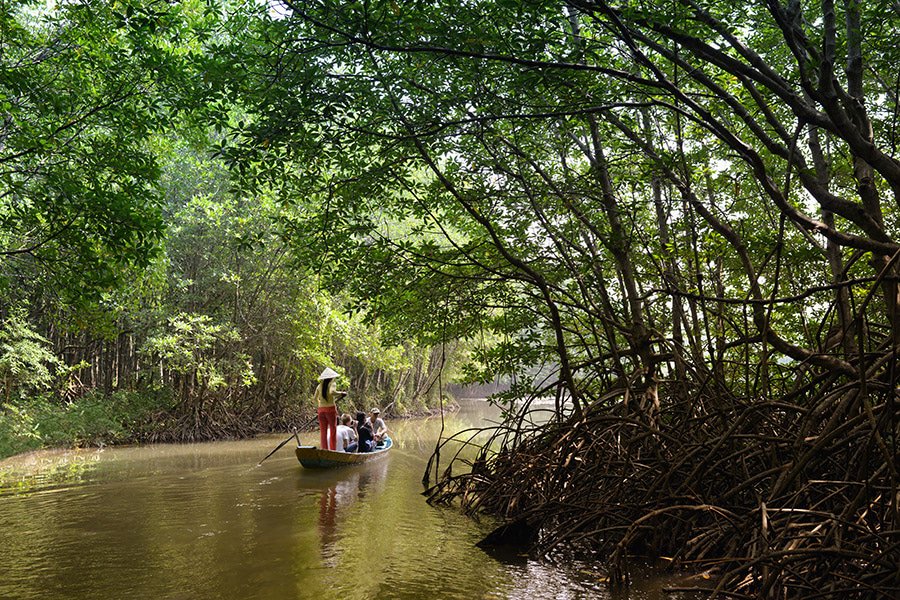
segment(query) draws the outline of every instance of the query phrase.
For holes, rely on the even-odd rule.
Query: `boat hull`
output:
[[[297,457],[302,467],[310,469],[323,469],[357,465],[380,459],[387,455],[394,442],[388,438],[385,446],[369,453],[350,453],[324,450],[314,446],[298,446],[295,451]]]

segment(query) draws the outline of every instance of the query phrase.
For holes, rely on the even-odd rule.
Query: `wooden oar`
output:
[[[282,442],[277,446],[264,458],[260,461],[257,466],[259,466],[267,459],[284,446],[288,442],[294,438],[296,434],[296,429],[293,434]],[[298,439],[298,446],[299,444],[299,437]]]
[[[288,442],[295,437],[299,447],[301,444],[299,437],[297,428],[292,428],[292,435],[283,441],[277,446],[265,457],[260,461],[257,466],[259,466],[267,459],[280,449]],[[313,419],[307,422],[304,426],[305,428],[312,424],[318,417],[314,417]]]

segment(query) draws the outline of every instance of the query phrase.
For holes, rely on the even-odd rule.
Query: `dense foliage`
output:
[[[294,198],[314,199],[318,208],[294,224],[301,240],[319,235],[326,244],[328,282],[355,295],[393,330],[423,340],[474,339],[473,377],[506,374],[517,382],[507,400],[555,397],[554,424],[530,428],[520,404],[510,402],[510,419],[468,475],[442,470],[436,453],[434,501],[453,501],[523,521],[537,530],[536,548],[612,553],[620,582],[628,552],[641,551],[722,565],[720,586],[741,594],[890,596],[897,588],[898,515],[896,350],[899,338],[897,221],[900,163],[897,159],[896,22],[888,3],[771,3],[549,1],[534,2],[292,2],[263,16],[243,95],[257,107],[230,159],[241,166],[244,186],[264,181]]]
[[[78,2],[49,5],[39,2],[5,3],[2,9],[0,97],[3,117],[0,134],[0,375],[3,387],[0,415],[0,456],[45,445],[65,443],[96,444],[134,440],[192,440],[241,435],[308,423],[314,379],[325,365],[341,370],[354,407],[379,402],[399,410],[421,410],[433,395],[438,352],[412,343],[385,342],[378,324],[363,321],[361,312],[321,285],[319,264],[292,250],[294,221],[312,207],[291,204],[271,189],[238,189],[213,147],[244,113],[229,81],[243,49],[230,28],[241,24],[224,20],[228,6],[189,0],[174,3]]]
[[[431,2],[390,1],[223,4],[187,1],[175,3],[69,3],[52,9],[26,2],[2,8],[0,175],[0,366],[5,396],[0,428],[21,439],[45,439],[46,406],[62,411],[118,391],[152,391],[147,406],[116,395],[124,413],[154,416],[134,426],[144,439],[199,439],[292,424],[319,368],[334,363],[360,393],[409,407],[440,391],[453,355],[465,353],[468,380],[509,379],[505,421],[469,469],[448,468],[439,448],[426,478],[430,499],[502,515],[533,534],[534,549],[609,555],[613,582],[626,581],[628,554],[640,551],[716,568],[716,585],[737,597],[890,597],[898,591],[900,534],[896,360],[900,338],[898,24],[892,2],[755,3],[574,0]],[[535,426],[528,409],[536,398],[552,398],[552,415]]]

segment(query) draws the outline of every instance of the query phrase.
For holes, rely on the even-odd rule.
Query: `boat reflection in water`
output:
[[[323,566],[334,567],[338,565],[344,546],[341,542],[345,537],[349,540],[353,540],[355,536],[349,535],[353,526],[358,520],[357,514],[364,510],[365,504],[356,501],[371,501],[383,491],[388,472],[389,461],[382,460],[352,468],[328,471],[327,481],[322,481],[323,477],[317,477],[320,473],[303,471],[300,479],[310,479],[309,484],[322,486],[319,496],[319,512],[317,524],[320,537],[320,548]]]

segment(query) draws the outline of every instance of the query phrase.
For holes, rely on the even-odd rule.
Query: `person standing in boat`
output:
[[[347,395],[347,392],[336,391],[335,379],[339,376],[332,368],[326,368],[318,378],[320,382],[317,386],[314,395],[317,406],[317,414],[320,430],[320,448],[334,451],[337,447],[337,409],[336,400]]]

